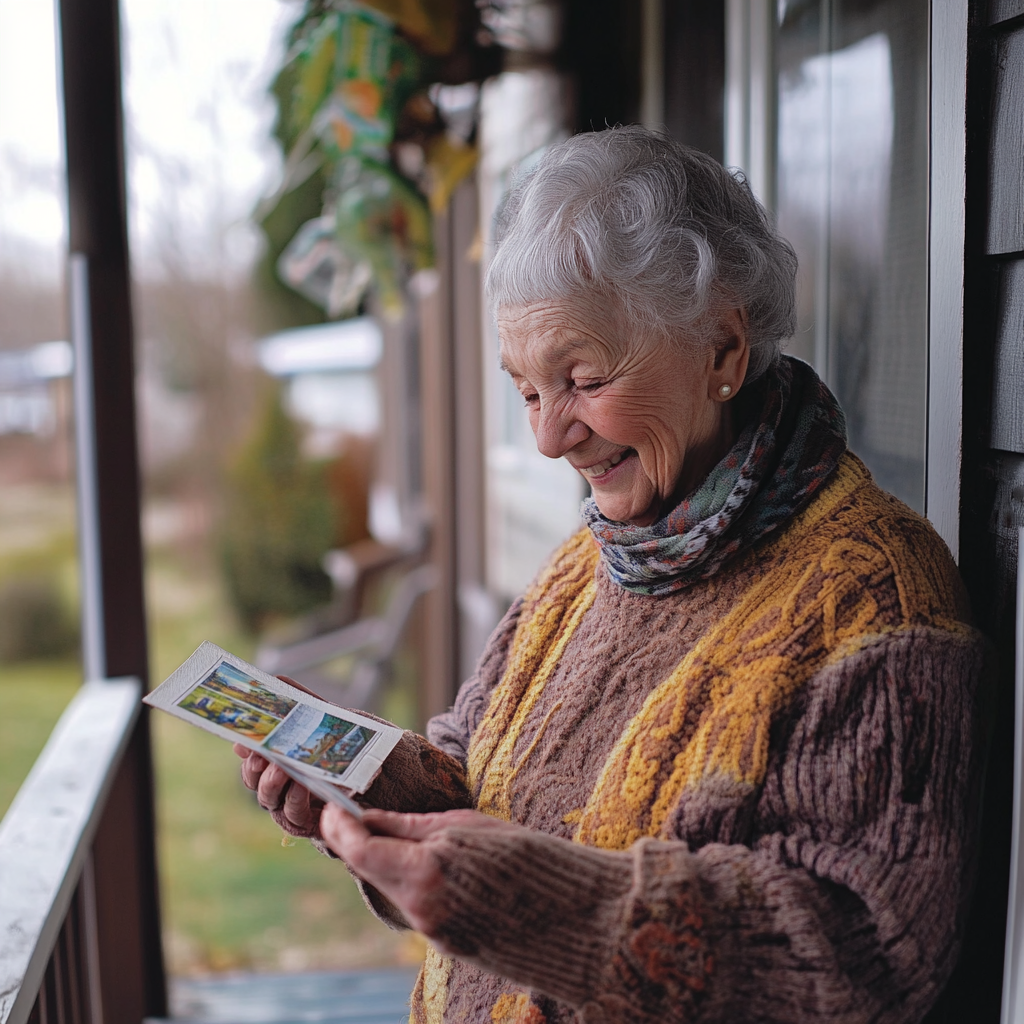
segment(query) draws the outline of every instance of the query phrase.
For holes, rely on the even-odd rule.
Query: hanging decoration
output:
[[[262,219],[286,195],[320,171],[326,184],[321,215],[300,224],[276,263],[279,277],[333,318],[353,314],[372,285],[384,316],[401,317],[405,282],[412,273],[433,264],[430,212],[442,210],[459,180],[472,170],[476,158],[470,130],[447,131],[437,103],[430,99],[426,86],[457,48],[461,0],[335,0],[327,5],[310,3],[294,34],[296,40],[282,72],[293,85],[281,109],[280,138],[292,140],[279,190],[257,213]]]

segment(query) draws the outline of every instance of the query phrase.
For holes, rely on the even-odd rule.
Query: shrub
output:
[[[326,483],[324,463],[312,463],[302,458],[300,430],[283,409],[279,390],[274,391],[253,434],[228,474],[222,549],[228,594],[245,628],[255,633],[275,617],[297,615],[331,599],[331,582],[321,567],[322,556],[335,544],[336,514]]]
[[[76,652],[80,643],[78,625],[63,599],[56,579],[48,575],[19,575],[0,582],[0,662],[10,663],[34,659],[64,657]]]

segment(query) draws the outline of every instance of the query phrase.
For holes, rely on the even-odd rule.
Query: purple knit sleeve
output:
[[[432,718],[427,725],[427,738],[437,747],[466,765],[470,739],[486,711],[493,691],[503,677],[508,660],[510,646],[519,618],[523,602],[520,597],[513,603],[491,635],[478,662],[477,668],[461,687],[453,707],[448,711]]]

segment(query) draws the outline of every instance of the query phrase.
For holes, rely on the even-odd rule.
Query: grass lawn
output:
[[[424,948],[414,937],[392,933],[369,914],[343,865],[319,855],[305,840],[286,839],[240,782],[238,760],[228,743],[168,715],[156,713],[152,716],[158,792],[158,836],[166,944],[170,968],[180,974],[250,967],[277,970],[323,969],[419,962]],[[252,641],[238,633],[221,594],[218,579],[202,562],[194,563],[168,551],[152,551],[147,562],[147,576],[154,682],[162,680],[207,638],[244,657],[252,656]]]
[[[358,966],[409,962],[423,953],[415,943],[386,929],[365,910],[356,889],[342,865],[319,855],[306,841],[285,838],[238,780],[238,761],[227,743],[166,715],[154,715],[160,797],[159,810],[161,872],[168,952],[176,974],[246,967],[285,970]]]
[[[0,817],[4,814],[47,739],[61,713],[81,683],[81,670],[76,662],[29,662],[17,665],[0,665]]]
[[[304,840],[283,840],[282,834],[240,783],[237,760],[228,743],[157,712],[152,717],[157,784],[158,850],[167,963],[173,974],[191,974],[242,968],[282,970],[324,969],[416,963],[422,958],[423,946],[415,936],[391,932],[369,915],[343,865],[318,855]],[[147,564],[147,597],[154,682],[161,680],[207,638],[246,657],[252,654],[252,642],[237,632],[210,564],[161,550],[151,551]],[[0,665],[0,815],[6,809],[82,677],[77,663],[70,660]]]

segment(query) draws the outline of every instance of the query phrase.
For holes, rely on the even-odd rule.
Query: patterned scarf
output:
[[[713,575],[730,558],[751,546],[802,510],[833,471],[846,449],[845,419],[837,401],[811,367],[789,356],[781,358],[748,392],[747,401],[761,404],[731,449],[699,487],[664,517],[646,528],[614,522],[601,515],[593,498],[585,499],[580,512],[600,546],[605,566],[612,580],[631,592],[656,596],[668,594]]]

